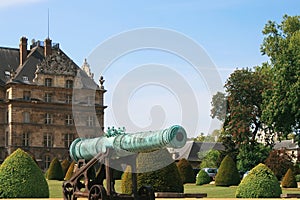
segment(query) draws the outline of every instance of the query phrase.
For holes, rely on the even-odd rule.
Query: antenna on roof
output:
[[[48,10],[48,39],[49,37],[49,32],[50,26],[49,23],[50,25],[49,20],[50,22],[49,17],[49,7]]]

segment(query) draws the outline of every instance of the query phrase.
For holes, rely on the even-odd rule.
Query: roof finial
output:
[[[102,75],[100,77],[99,83],[100,81],[100,88],[103,89],[104,89],[104,85],[103,85],[105,81]]]

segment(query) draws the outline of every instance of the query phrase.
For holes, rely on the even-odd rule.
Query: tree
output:
[[[288,170],[283,178],[281,185],[282,183],[282,187],[287,188],[296,188],[298,187],[297,184],[295,176],[292,170],[293,169],[288,169]]]
[[[256,67],[254,71],[248,68],[238,69],[233,72],[227,80],[225,86],[225,93],[218,93],[213,96],[212,103],[213,108],[211,114],[212,118],[217,118],[224,121],[223,126],[219,140],[222,142],[226,149],[225,152],[231,155],[235,160],[238,153],[238,149],[243,146],[253,152],[258,148],[257,138],[263,136],[264,141],[271,146],[274,142],[273,137],[275,136],[272,128],[265,125],[261,118],[262,112],[263,92],[268,88],[270,83],[266,73],[264,73],[266,66]],[[248,161],[257,164],[257,158],[253,157],[256,160],[250,161],[248,156]],[[226,104],[226,114],[224,114],[225,107],[224,104]]]
[[[283,150],[274,150],[272,151],[271,151],[268,157],[265,162],[265,163],[274,173],[278,180],[282,180],[281,179],[287,171],[288,169],[293,167],[292,157],[289,155]]]
[[[66,159],[65,159],[61,162],[61,166],[63,171],[63,176],[65,176],[70,165],[70,162]]]
[[[238,185],[240,182],[240,176],[236,166],[236,164],[232,158],[230,157],[232,156],[227,155],[222,161],[217,174],[215,178],[215,182],[216,186],[227,186]]]
[[[59,161],[57,158],[55,158],[51,161],[47,174],[47,179],[50,180],[63,180],[64,178],[63,170]]]
[[[153,152],[145,153],[140,153],[138,154],[136,162],[138,174],[137,179],[137,183],[139,188],[146,185],[151,185],[156,192],[177,192],[181,193],[184,190],[183,185],[178,169],[171,156],[169,152],[165,149],[161,149]]]
[[[75,161],[72,161],[72,162],[69,167],[66,173],[64,180],[68,180],[72,177],[75,165],[76,164]]]
[[[236,197],[239,198],[278,198],[282,192],[280,185],[276,177],[272,171],[265,165],[260,163],[256,167],[252,169],[249,173],[242,181],[239,185],[236,191]]]
[[[224,125],[224,129],[232,134],[233,139],[238,146],[242,144],[255,144],[257,135],[260,131],[264,131],[264,135],[271,134],[264,129],[264,124],[261,119],[262,109],[261,110],[262,100],[262,95],[264,91],[268,86],[268,80],[259,70],[253,71],[247,67],[246,69],[236,70],[231,74],[226,83],[225,86],[227,94],[228,110]]]
[[[224,93],[220,92],[218,92],[212,97],[212,101],[211,103],[212,107],[211,112],[211,117],[213,118],[217,118],[219,120],[224,122],[225,118],[226,118],[226,114],[228,110],[227,103],[227,99]]]
[[[299,134],[300,132],[300,97],[299,99],[300,88],[300,16],[289,16],[285,15],[280,25],[273,21],[269,21],[265,26],[263,30],[265,37],[261,47],[261,52],[270,58],[272,87],[267,90],[264,94],[263,109],[262,117],[269,125],[273,125],[276,131],[286,135],[292,132]]]
[[[252,146],[254,147],[252,148],[249,146],[244,145],[239,148],[239,152],[237,158],[237,168],[241,171],[245,172],[250,170],[260,163],[263,163],[266,159],[268,156],[271,149],[270,148],[265,146],[262,144],[257,144]]]
[[[214,149],[210,150],[203,155],[199,155],[198,153],[199,158],[201,158],[201,161],[200,168],[218,168],[218,167],[220,163],[220,152],[216,150],[212,150]],[[201,153],[203,152],[198,152]]]
[[[5,159],[5,161],[1,164],[0,171],[0,198],[49,198],[49,190],[48,185],[44,176],[41,170],[37,165],[30,155],[28,155],[24,150],[18,149]]]
[[[213,107],[211,116],[214,118],[224,119],[223,132],[228,133],[233,136],[231,138],[235,144],[239,146],[243,144],[256,144],[256,138],[260,132],[264,131],[264,135],[273,136],[273,132],[269,131],[269,126],[267,129],[264,123],[261,119],[262,111],[261,107],[263,99],[262,95],[265,90],[269,87],[269,83],[268,79],[262,71],[261,68],[256,67],[255,72],[248,68],[242,69],[238,69],[233,72],[227,80],[225,86],[226,94],[217,93],[213,98],[212,105],[217,107]],[[225,101],[227,106],[225,118],[223,113],[215,110],[224,110],[222,103],[213,103],[217,96],[222,96],[216,99],[222,99],[222,101]],[[218,108],[219,104],[222,108]],[[219,116],[220,112],[222,116]]]
[[[207,184],[211,182],[211,178],[210,177],[204,170],[200,170],[197,175],[196,178],[196,185],[200,185]]]
[[[178,169],[181,179],[183,183],[183,184],[188,183],[195,183],[195,175],[192,167],[188,160],[187,161],[184,157],[182,160],[181,158],[177,164]]]
[[[121,181],[121,185],[122,193],[125,194],[132,194],[132,186],[133,188],[132,181],[132,172],[131,167],[132,166],[128,165],[125,170],[122,176]]]

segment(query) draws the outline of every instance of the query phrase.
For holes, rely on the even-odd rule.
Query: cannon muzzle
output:
[[[95,138],[89,139],[78,138],[71,143],[70,150],[70,154],[71,158],[77,162],[79,159],[90,160],[98,154],[106,152],[108,148],[112,148],[115,152],[117,157],[122,157],[130,155],[137,153],[154,151],[163,148],[169,147],[176,148],[180,148],[184,146],[187,140],[187,136],[184,128],[178,125],[175,125],[163,130],[157,131],[142,132],[129,134],[130,133],[125,133],[119,134],[115,136],[103,136]]]

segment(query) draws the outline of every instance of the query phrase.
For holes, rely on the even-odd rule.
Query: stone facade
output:
[[[27,50],[27,39],[22,37],[20,41],[20,49],[0,48],[0,163],[17,148],[21,148],[31,154],[36,160],[42,169],[47,169],[52,159],[56,157],[61,160],[69,157],[68,149],[71,142],[78,137],[93,137],[102,135],[104,127],[104,108],[103,96],[106,91],[103,86],[103,76],[100,80],[100,87],[94,81],[90,75],[86,73],[86,60],[85,62],[85,71],[79,67],[60,49],[58,45],[52,45],[50,39],[46,39],[44,44],[49,46],[46,47],[39,41],[32,44],[30,50]]]

